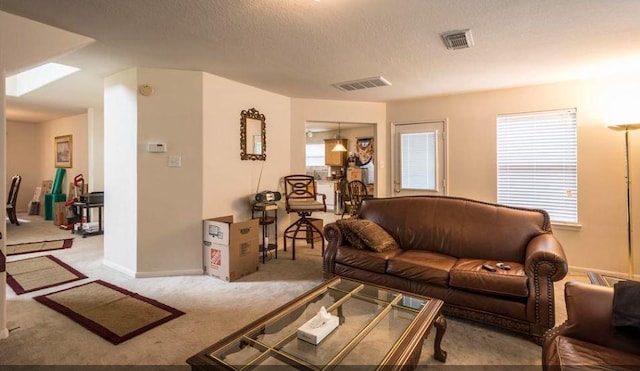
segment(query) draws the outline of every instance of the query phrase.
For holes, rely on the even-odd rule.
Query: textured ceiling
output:
[[[34,109],[44,103],[47,110],[59,106],[62,113],[102,104],[102,77],[133,66],[200,70],[291,97],[364,101],[386,101],[560,81],[607,73],[607,66],[640,68],[640,0],[246,0],[0,0],[1,10],[96,39],[95,43],[56,61],[82,68],[83,72],[20,98],[7,99],[9,115],[13,105]],[[471,28],[475,43],[473,48],[455,51],[447,50],[440,39],[440,32]],[[343,93],[332,87],[333,83],[383,75],[392,86]]]

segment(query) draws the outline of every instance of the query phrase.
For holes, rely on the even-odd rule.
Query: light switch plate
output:
[[[168,159],[168,166],[171,167],[181,167],[181,156],[169,156]]]

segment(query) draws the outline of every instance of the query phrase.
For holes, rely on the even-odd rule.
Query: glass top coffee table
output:
[[[446,329],[446,321],[440,310],[444,304],[441,300],[409,294],[386,288],[339,277],[335,277],[264,316],[186,360],[193,370],[210,370],[214,369],[245,370],[266,367],[317,370],[340,368],[344,366],[358,366],[363,369],[409,369],[415,367],[420,357],[423,342],[435,323],[437,333],[434,342],[434,357],[441,362],[446,361],[446,352],[441,349],[441,341]],[[339,325],[316,346],[297,338],[297,329],[315,316],[323,305],[331,315],[339,317]]]

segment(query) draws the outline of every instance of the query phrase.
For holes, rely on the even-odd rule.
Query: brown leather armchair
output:
[[[632,332],[622,331],[612,326],[613,288],[588,284],[579,282],[566,282],[565,287],[565,296],[568,319],[562,324],[550,330],[545,334],[542,353],[543,370],[598,369],[612,369],[621,370],[625,369],[640,370],[640,332]]]

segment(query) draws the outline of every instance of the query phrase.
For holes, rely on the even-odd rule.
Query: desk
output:
[[[82,237],[85,238],[92,235],[99,235],[103,234],[102,216],[104,203],[90,203],[90,204],[79,202],[74,202],[73,205],[79,208],[80,212],[80,227],[77,233],[82,234]],[[98,208],[98,231],[91,232],[87,232],[83,231],[83,219],[86,215],[86,223],[91,222],[91,218],[89,210],[92,208]],[[72,234],[77,232],[72,228]]]
[[[274,203],[257,203],[252,205],[252,220],[256,212],[260,213],[259,223],[262,228],[262,243],[260,250],[262,253],[262,263],[265,264],[267,252],[274,251],[275,257],[277,260],[277,222],[278,206]],[[268,229],[270,224],[274,224],[274,243],[269,243],[269,238],[268,237],[269,233]],[[269,216],[270,211],[274,215]]]

